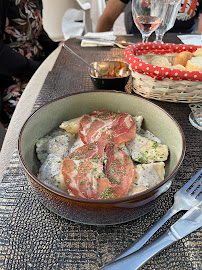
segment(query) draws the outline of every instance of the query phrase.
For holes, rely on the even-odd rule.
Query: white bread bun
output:
[[[163,67],[170,68],[171,66],[171,64],[166,57],[162,56],[157,56],[153,58],[151,62],[152,65]]]
[[[174,69],[178,69],[184,71],[187,69],[183,66],[179,64],[176,65],[171,67]]]
[[[182,51],[184,52],[181,52],[178,54],[177,55],[175,58],[173,65],[175,66],[179,64],[185,67],[187,62],[187,61],[191,59],[193,55],[192,53],[187,51]]]
[[[200,57],[192,57],[191,60],[188,60],[186,66],[186,70],[189,71],[202,71],[202,56],[198,56]]]
[[[202,48],[198,48],[193,54],[195,57],[202,56]]]

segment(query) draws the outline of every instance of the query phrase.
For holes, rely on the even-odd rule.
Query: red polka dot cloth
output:
[[[198,81],[202,81],[202,71],[182,71],[178,69],[159,67],[161,66],[155,66],[151,64],[147,63],[136,57],[136,56],[151,53],[158,54],[175,53],[179,53],[183,51],[187,51],[192,52],[196,51],[198,48],[202,48],[202,46],[189,45],[181,44],[175,44],[167,43],[163,44],[159,43],[147,42],[149,43],[138,43],[134,45],[129,45],[125,50],[124,55],[129,65],[132,70],[149,76],[158,80],[162,80],[166,78],[173,80],[181,80]]]

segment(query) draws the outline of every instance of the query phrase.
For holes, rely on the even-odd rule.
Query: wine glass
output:
[[[142,41],[143,43],[148,42],[148,39],[151,34],[156,30],[162,21],[165,15],[168,4],[168,1],[162,0],[132,0],[132,13],[133,19],[137,27],[141,33],[142,35]]]
[[[164,18],[161,23],[159,27],[155,30],[156,38],[154,42],[158,42],[163,43],[163,37],[167,31],[171,29],[173,26],[175,22],[177,15],[178,11],[180,7],[181,0],[170,0],[168,4],[168,5]]]
[[[189,120],[192,125],[196,128],[202,131],[202,103],[197,103],[195,104],[189,104],[190,110],[191,108],[191,113],[189,115]]]

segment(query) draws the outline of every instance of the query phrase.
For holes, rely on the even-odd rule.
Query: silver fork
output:
[[[182,210],[188,210],[194,206],[202,200],[202,195],[199,195],[202,190],[202,185],[201,187],[202,179],[200,177],[202,173],[202,168],[199,172],[194,175],[192,179],[188,182],[179,190],[175,193],[174,198],[174,203],[173,205],[160,220],[155,223],[137,242],[123,252],[108,264],[107,263],[107,267],[110,263],[122,258],[140,249],[151,237],[165,222],[178,212]],[[199,178],[200,178],[196,183],[194,182]],[[101,269],[105,269],[105,266],[104,268]],[[198,189],[196,188],[199,187]]]

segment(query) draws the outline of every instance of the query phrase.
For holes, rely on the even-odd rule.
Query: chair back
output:
[[[62,29],[62,22],[65,12],[68,10],[74,9],[82,11],[81,15],[79,20],[83,21],[84,25],[84,29],[86,24],[85,20],[91,16],[86,16],[86,14],[85,13],[90,11],[91,6],[90,2],[92,1],[90,0],[56,0],[43,0],[43,22],[44,28],[48,34],[50,38],[56,41],[60,41],[65,39],[64,36]],[[89,29],[85,30],[90,31],[93,29],[90,29],[91,25],[89,21],[88,24]],[[75,19],[76,20],[78,20],[78,15]],[[70,18],[72,19],[73,22],[74,18]]]

